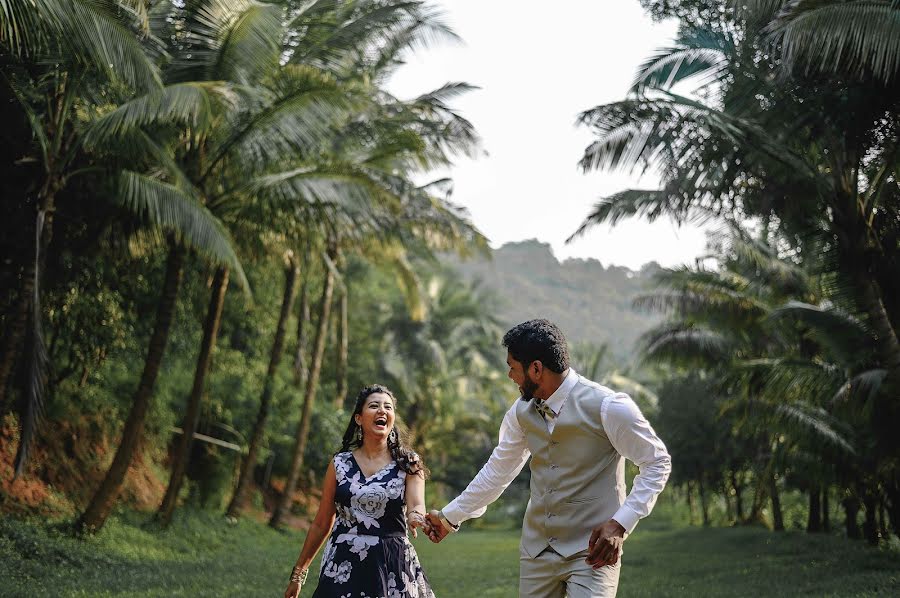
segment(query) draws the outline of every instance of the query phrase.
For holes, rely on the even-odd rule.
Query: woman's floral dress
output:
[[[416,551],[408,539],[405,512],[405,487],[406,473],[393,461],[369,478],[364,476],[351,452],[341,452],[334,457],[337,485],[335,500],[336,518],[332,532],[326,544],[317,588],[313,598],[435,598],[420,564]]]

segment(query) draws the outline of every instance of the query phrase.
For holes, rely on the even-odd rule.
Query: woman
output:
[[[403,445],[396,427],[393,394],[382,385],[365,387],[358,395],[354,411],[344,436],[341,452],[335,455],[327,470],[319,509],[308,533],[285,594],[285,598],[297,598],[306,580],[308,569],[316,554],[328,536],[314,598],[435,598],[407,535],[408,527],[416,537],[416,528],[428,529],[424,514],[424,484],[428,472],[419,456]]]

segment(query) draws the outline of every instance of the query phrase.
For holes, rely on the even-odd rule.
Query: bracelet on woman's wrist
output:
[[[292,571],[290,578],[291,583],[297,583],[302,586],[304,583],[305,585],[308,575],[308,568],[302,568],[298,566],[295,566]]]

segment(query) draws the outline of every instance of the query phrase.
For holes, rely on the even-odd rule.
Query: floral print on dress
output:
[[[351,452],[341,452],[334,457],[337,485],[335,497],[336,516],[334,526],[324,551],[321,570],[314,598],[435,598],[421,566],[415,549],[407,536],[405,493],[406,473],[393,461],[371,476],[365,477]]]

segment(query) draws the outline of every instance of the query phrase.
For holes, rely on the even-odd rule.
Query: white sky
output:
[[[641,179],[623,172],[582,174],[576,165],[591,138],[590,130],[574,125],[578,113],[596,105],[624,99],[638,65],[656,49],[669,44],[677,31],[674,22],[655,24],[645,15],[637,0],[565,0],[519,3],[490,0],[436,0],[450,25],[463,39],[463,44],[445,44],[415,52],[390,82],[391,91],[401,97],[412,97],[438,87],[448,81],[464,81],[482,88],[452,102],[475,125],[489,155],[475,160],[461,158],[449,173],[455,182],[452,200],[468,208],[476,225],[496,248],[506,242],[536,238],[551,244],[557,258],[594,257],[606,265],[614,264],[636,269],[652,259],[666,266],[690,262],[705,249],[705,233],[695,226],[677,227],[669,220],[652,223],[633,218],[614,227],[598,226],[573,244],[565,245],[564,240],[575,231],[599,198],[630,187],[656,188],[658,182],[651,174]]]

